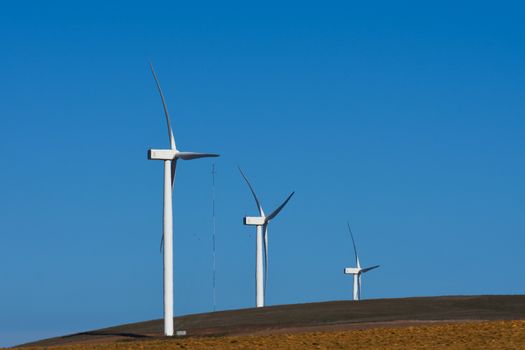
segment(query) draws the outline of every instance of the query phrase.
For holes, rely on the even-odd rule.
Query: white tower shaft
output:
[[[256,241],[256,307],[264,307],[264,287],[263,254],[263,226],[258,225],[256,228],[256,236],[257,234]]]
[[[353,300],[357,301],[358,300],[359,300],[360,291],[359,288],[359,274],[354,274],[353,277],[354,286],[353,287]]]
[[[173,308],[174,304],[173,297],[173,234],[172,189],[172,173],[171,175],[172,160],[164,160],[164,204],[163,227],[164,246],[163,267],[164,274],[163,278],[164,298],[164,332],[166,336],[174,336],[173,315]]]
[[[358,277],[358,297],[360,301],[361,299],[361,295],[362,287],[361,282],[362,274],[359,274]]]

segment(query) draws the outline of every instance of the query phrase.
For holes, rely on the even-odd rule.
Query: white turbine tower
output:
[[[253,188],[245,175],[239,166],[240,172],[247,184],[253,196],[259,211],[259,217],[244,217],[244,225],[256,226],[256,307],[263,307],[265,300],[265,293],[268,271],[268,225],[271,220],[275,218],[288,202],[294,194],[296,192],[292,192],[282,204],[269,215],[267,217],[265,214],[261,204]],[[263,269],[263,245],[264,247],[264,272]]]
[[[173,325],[173,223],[172,200],[172,194],[175,176],[177,159],[190,160],[207,157],[217,157],[217,154],[186,152],[180,152],[177,148],[171,126],[167,107],[161,87],[151,62],[150,67],[158,89],[161,98],[166,119],[170,144],[170,149],[149,149],[148,154],[148,160],[160,160],[164,161],[164,199],[163,222],[163,235],[162,239],[164,244],[163,269],[164,269],[163,283],[164,303],[164,334],[167,336],[173,336],[174,332]]]
[[[361,275],[367,272],[379,267],[381,265],[376,265],[371,267],[365,268],[361,268],[360,260],[359,259],[355,242],[352,231],[348,222],[348,227],[351,237],[354,251],[356,259],[356,268],[345,268],[344,273],[347,274],[353,275],[354,286],[353,287],[353,300],[360,300],[361,296]]]

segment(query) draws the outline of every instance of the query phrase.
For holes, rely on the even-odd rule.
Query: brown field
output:
[[[25,347],[26,350],[57,349],[90,350],[189,349],[197,350],[210,349],[354,349],[378,350],[447,349],[453,350],[468,349],[498,350],[503,349],[525,349],[525,320],[517,321],[481,321],[454,323],[442,323],[388,328],[382,327],[357,330],[314,332],[302,332],[285,334],[255,335],[215,337],[193,337],[182,339],[158,340],[140,340],[128,341],[124,340],[108,343],[72,344],[48,347]]]
[[[185,330],[189,337],[166,339],[163,335],[163,320],[155,320],[133,323],[46,339],[21,345],[27,349],[123,349],[324,349],[525,349],[525,295],[497,296],[455,296],[365,300],[357,302],[349,301],[337,301],[317,303],[271,306],[263,308],[234,310],[175,317],[175,330]]]

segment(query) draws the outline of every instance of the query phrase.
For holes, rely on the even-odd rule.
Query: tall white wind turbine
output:
[[[353,287],[353,300],[361,300],[361,275],[365,273],[377,268],[381,265],[376,265],[371,267],[365,268],[361,268],[360,260],[359,259],[355,242],[352,231],[348,222],[348,229],[350,233],[353,245],[354,252],[356,260],[356,268],[345,268],[344,273],[347,274],[353,275],[354,286]]]
[[[173,317],[173,225],[172,196],[177,160],[190,160],[208,157],[217,157],[217,154],[186,152],[182,152],[177,149],[164,96],[159,82],[157,76],[151,63],[150,68],[156,83],[157,88],[161,98],[166,119],[170,145],[170,149],[149,149],[148,154],[148,160],[160,160],[164,161],[164,199],[163,222],[163,239],[164,245],[163,268],[164,272],[163,281],[164,307],[164,335],[169,336],[174,336]]]
[[[244,225],[256,226],[256,307],[263,307],[265,300],[265,292],[268,273],[268,225],[271,220],[275,218],[288,202],[294,194],[296,192],[292,192],[282,204],[269,215],[267,217],[265,214],[261,204],[253,188],[240,167],[239,166],[239,171],[246,182],[253,196],[259,211],[259,217],[244,217]],[[263,269],[263,248],[264,250],[264,272]]]

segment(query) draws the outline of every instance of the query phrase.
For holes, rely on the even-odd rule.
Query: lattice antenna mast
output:
[[[213,311],[216,312],[216,221],[215,200],[215,173],[216,175],[215,167],[215,162],[212,165],[212,239],[213,261]]]

